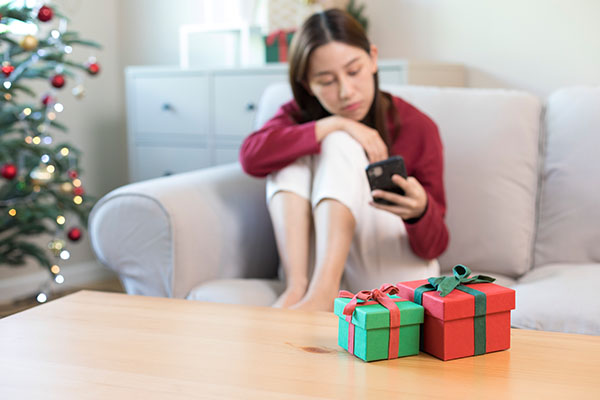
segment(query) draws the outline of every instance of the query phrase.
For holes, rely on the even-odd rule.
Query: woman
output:
[[[424,114],[401,99],[379,90],[377,71],[377,48],[370,43],[362,27],[347,13],[334,9],[312,15],[295,34],[290,48],[289,79],[295,99],[283,105],[272,119],[246,139],[241,148],[240,161],[247,174],[267,178],[267,200],[287,287],[274,306],[314,310],[330,310],[340,286],[353,291],[378,287],[382,284],[439,275],[439,265],[435,259],[446,249],[449,236],[444,220],[445,210],[442,145],[436,125]],[[377,190],[371,193],[364,169],[369,163],[387,159],[391,154],[404,156],[409,178],[394,175],[393,181],[405,191],[405,196]],[[382,205],[373,202],[373,198],[387,199],[394,205]]]

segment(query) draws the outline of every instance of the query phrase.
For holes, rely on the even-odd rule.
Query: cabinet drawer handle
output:
[[[162,108],[163,111],[174,111],[174,110],[173,106],[169,103],[164,103],[161,108]]]
[[[256,105],[253,103],[248,103],[246,106],[246,110],[249,111],[254,111],[256,109]]]

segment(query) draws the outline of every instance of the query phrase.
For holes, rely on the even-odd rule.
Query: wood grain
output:
[[[370,398],[399,395],[403,398],[467,398],[492,399],[549,398],[600,399],[600,337],[520,330],[512,330],[512,348],[506,351],[444,362],[425,354],[388,361],[365,363],[337,347],[337,317],[331,313],[306,312],[83,291],[0,320],[0,398],[113,399],[141,397],[145,399],[182,398],[298,399],[313,398]]]

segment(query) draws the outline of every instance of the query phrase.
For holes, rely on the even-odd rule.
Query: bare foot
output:
[[[276,308],[288,308],[294,305],[300,301],[303,297],[306,291],[306,288],[296,288],[288,287],[280,296],[272,306]]]
[[[300,301],[290,308],[293,309],[311,311],[333,311],[334,301],[337,295],[337,291],[329,293],[308,294]]]

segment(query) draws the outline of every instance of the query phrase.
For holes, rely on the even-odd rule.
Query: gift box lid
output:
[[[389,310],[380,304],[373,304],[361,306],[362,301],[359,301],[357,306],[352,316],[352,322],[354,325],[364,329],[369,329],[388,328],[390,324]],[[403,326],[423,323],[424,313],[423,307],[408,300],[395,302],[400,312],[400,325]],[[352,300],[349,298],[336,298],[334,304],[334,313],[339,317],[344,319],[347,317],[343,313],[344,307]],[[394,295],[387,295],[393,299],[397,299],[401,297]]]
[[[443,298],[438,291],[430,291],[423,293],[422,304],[425,309],[425,313],[441,320],[446,321],[473,317],[475,313],[475,297],[458,289],[455,289]],[[468,287],[486,294],[486,314],[502,312],[511,310],[515,308],[515,290],[491,283],[474,283],[465,285]],[[417,287],[427,284],[428,280],[418,280],[416,281],[401,282],[396,285],[400,291],[400,295],[414,302],[414,292]]]

